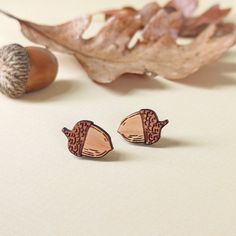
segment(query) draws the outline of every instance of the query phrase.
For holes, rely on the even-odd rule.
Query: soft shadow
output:
[[[155,78],[151,78],[147,76],[145,76],[134,74],[126,74],[124,75],[123,75],[115,81],[109,84],[102,85],[104,88],[116,93],[123,95],[129,94],[133,92],[135,90],[159,90],[166,89],[168,86],[160,81],[160,79]]]
[[[200,144],[195,143],[191,141],[181,140],[182,139],[165,138],[159,138],[161,139],[157,142],[151,145],[148,145],[140,143],[128,143],[130,144],[137,147],[155,148],[170,148],[183,147],[187,147],[199,145]]]
[[[235,57],[236,55],[236,50],[231,50],[227,52],[227,58],[231,57]]]
[[[169,138],[166,138],[164,137],[162,138],[156,143],[150,146],[150,147],[157,148],[169,148],[184,147],[192,146],[196,145],[192,142],[184,140]]]
[[[115,150],[112,151],[105,156],[101,158],[94,158],[82,157],[83,160],[97,161],[102,162],[109,162],[118,161],[122,161],[126,159],[124,156],[124,154],[121,155],[121,153]]]
[[[141,144],[134,143],[130,143],[131,145],[143,147],[152,148],[169,148],[184,147],[195,146],[198,144],[190,141],[189,141],[177,139],[161,137],[159,141],[151,145]]]
[[[57,101],[61,99],[65,99],[65,96],[68,96],[78,92],[80,85],[78,81],[74,80],[56,80],[56,81],[46,88],[38,91],[26,94],[20,99],[20,101],[31,102],[35,103],[40,102],[53,101]]]
[[[185,79],[180,80],[176,80],[175,82],[189,86],[191,86],[209,89],[213,88],[229,86],[235,86],[236,84],[236,79],[231,78],[226,74],[229,73],[236,73],[236,63],[232,63],[219,61],[220,62],[214,63],[216,64],[209,65],[203,68],[194,74]]]

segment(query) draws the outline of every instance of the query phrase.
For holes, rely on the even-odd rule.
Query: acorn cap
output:
[[[12,44],[4,46],[0,50],[0,91],[4,94],[10,97],[15,98],[13,97],[18,97],[24,94],[26,89],[26,85],[29,73],[29,61],[27,52],[25,48],[18,44]]]
[[[4,94],[12,98],[16,98],[21,96],[25,93],[39,90],[48,86],[55,80],[58,70],[58,62],[55,56],[50,51],[45,48],[39,47],[23,47],[17,44],[10,44],[0,49],[0,91]]]
[[[153,110],[147,109],[141,109],[141,110],[130,115],[123,120],[120,125],[118,129],[118,133],[119,133],[128,141],[134,143],[144,143],[148,145],[154,144],[155,143],[160,139],[161,133],[162,128],[167,124],[168,124],[168,120],[163,121],[159,121],[157,116],[155,112]]]
[[[108,133],[104,130],[96,125],[91,121],[84,120],[77,123],[72,130],[72,131],[66,128],[63,128],[62,131],[66,136],[68,139],[68,148],[71,153],[78,157],[82,157],[99,158],[104,156],[113,149],[113,147],[111,139]]]

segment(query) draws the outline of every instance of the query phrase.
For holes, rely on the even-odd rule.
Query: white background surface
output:
[[[93,83],[73,58],[66,55],[58,54],[60,69],[57,81],[45,90],[25,96],[21,99],[13,100],[0,95],[0,236],[7,236],[78,236],[231,236],[236,236],[236,124],[236,113],[235,109],[236,99],[236,49],[235,47],[222,59],[213,65],[207,67],[187,79],[177,82],[172,82],[160,78],[156,79],[124,78],[106,87]],[[82,13],[93,12],[101,9],[132,4],[138,7],[149,1],[71,0],[64,1],[0,0],[0,7],[14,14],[39,23],[53,24],[60,23],[73,18]],[[67,149],[67,140],[61,132],[62,127],[72,128],[75,123],[82,119],[90,119],[108,131],[112,137],[115,151],[100,161],[78,159],[72,156]],[[170,122],[163,130],[163,138],[158,144],[151,147],[137,146],[126,143],[116,132],[120,122],[125,116],[142,108],[150,108],[156,110],[160,119],[168,118]],[[33,45],[21,35],[19,25],[14,21],[0,14],[0,45],[16,42],[26,46]],[[206,9],[216,1],[201,1],[200,11]],[[233,6],[235,1],[221,0],[222,6]],[[230,14],[229,19],[236,22],[236,9]]]

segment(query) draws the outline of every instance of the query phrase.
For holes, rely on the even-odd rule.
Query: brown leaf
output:
[[[163,9],[161,9],[155,14],[145,26],[143,30],[143,36],[144,42],[152,41],[156,41],[157,40],[164,35],[168,33],[174,38],[177,38],[183,23],[183,18],[181,13],[179,12],[174,12],[168,15],[168,13]]]
[[[149,22],[152,17],[159,11],[163,9],[170,14],[176,13],[176,16],[182,14],[184,19],[179,17],[179,20],[176,19],[175,23],[178,27],[177,33],[182,37],[195,37],[202,32],[205,28],[211,24],[217,24],[217,28],[216,33],[217,36],[228,34],[234,32],[235,28],[235,25],[231,23],[222,23],[223,18],[227,16],[231,10],[230,8],[224,9],[220,9],[219,5],[215,5],[213,6],[201,15],[197,17],[191,17],[193,13],[196,9],[198,5],[198,0],[172,0],[162,7],[155,2],[151,2],[145,6],[140,10],[131,7],[127,7],[120,9],[104,11],[105,16],[108,18],[112,16],[126,12],[135,13],[139,13],[142,17],[143,23],[144,25]],[[159,34],[160,29],[156,27],[156,34]]]
[[[82,36],[85,31],[89,26],[91,22],[92,17],[89,15],[79,17],[71,21],[55,26],[49,26],[36,24],[29,21],[23,20],[13,15],[2,10],[0,12],[18,21],[21,26],[21,30],[25,37],[35,43],[43,45],[56,51],[72,54],[77,50],[79,50],[82,45],[84,41],[82,38]]]
[[[217,29],[215,35],[215,36],[220,37],[218,36],[222,36],[235,32],[236,28],[236,25],[232,23],[226,23],[222,22],[218,24],[217,25]]]
[[[36,24],[28,21],[22,20],[9,14],[7,15],[19,21],[21,25],[23,34],[30,40],[36,43],[42,44],[51,49],[67,53],[74,54],[88,74],[90,78],[101,83],[109,83],[126,73],[147,74],[159,75],[169,79],[180,79],[186,77],[198,70],[203,66],[216,60],[222,56],[231,46],[235,44],[236,38],[234,34],[230,34],[220,37],[214,38],[217,28],[214,24],[209,25],[190,45],[178,45],[175,40],[183,24],[184,18],[181,12],[177,11],[169,11],[165,8],[161,9],[157,3],[150,3],[139,11],[132,10],[127,8],[110,15],[107,19],[103,28],[94,37],[87,39],[83,39],[83,34],[91,24],[92,16],[83,16],[63,24],[55,26],[48,26]],[[130,42],[138,31],[141,31],[142,40],[137,43],[131,50],[128,46]],[[193,11],[196,1],[192,1],[192,6],[183,14],[188,15]],[[179,8],[184,7],[184,5],[175,5]],[[199,26],[205,20],[199,20]],[[182,1],[171,1],[176,4]],[[215,17],[214,21],[218,22]]]
[[[193,13],[196,9],[198,5],[198,0],[173,0],[168,3],[166,3],[168,4],[164,7],[170,10],[179,11],[184,15],[182,16],[188,17],[192,16]]]
[[[229,35],[213,39],[210,38],[214,33],[216,29],[214,25],[211,25],[197,38],[189,45],[181,46],[176,43],[170,35],[166,35],[156,42],[145,44],[140,44],[136,46],[136,48],[131,51],[127,52],[125,56],[121,55],[113,56],[107,60],[106,57],[102,58],[90,57],[80,54],[76,54],[76,56],[86,70],[89,76],[96,81],[104,83],[111,82],[124,73],[130,73],[143,74],[147,72],[151,72],[162,76],[169,79],[180,79],[188,76],[196,71],[201,67],[217,59],[235,43],[235,35]],[[104,50],[104,55],[108,55],[110,50]]]
[[[150,20],[150,19],[158,13],[158,11],[162,9],[159,4],[156,3],[156,2],[153,2],[146,4],[141,10],[137,11],[141,17],[144,27]]]
[[[186,37],[194,37],[200,33],[210,24],[219,24],[219,29],[216,29],[222,32],[223,32],[225,27],[222,26],[221,22],[223,18],[227,16],[231,10],[230,8],[226,9],[220,9],[219,5],[215,5],[209,9],[204,13],[201,15],[197,17],[191,18],[187,18],[184,23],[184,25],[181,32],[180,33],[181,36]],[[227,33],[231,33],[235,30],[231,28],[231,32],[227,26],[228,30],[226,30]]]
[[[91,16],[85,16],[83,17],[79,17],[67,23],[56,26],[47,26],[36,24],[26,21],[19,19],[21,26],[22,33],[31,41],[45,46],[54,50],[67,53],[74,54],[75,51],[80,50],[84,41],[81,37],[86,29],[87,29],[91,22]]]
[[[112,17],[119,14],[125,14],[129,13],[127,14],[131,13],[129,14],[137,13],[137,10],[135,8],[129,7],[125,7],[121,9],[111,9],[103,11],[100,13],[104,14],[106,20],[107,20]]]

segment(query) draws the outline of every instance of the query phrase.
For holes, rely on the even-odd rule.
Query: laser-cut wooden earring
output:
[[[66,129],[68,128],[63,128],[62,131],[66,136],[68,139],[68,148],[71,153],[78,157],[100,158],[104,156],[108,153],[113,150],[113,147],[111,138],[109,134],[104,130],[98,126],[96,125],[91,121],[86,120],[82,120],[77,123],[72,130]]]
[[[148,109],[141,109],[141,110],[130,115],[125,118],[121,123],[118,129],[118,134],[119,132],[126,141],[133,143],[142,143],[148,145],[154,144],[155,143],[159,140],[161,136],[161,132],[163,127],[168,124],[169,120],[159,121],[159,120],[156,113],[152,110]]]

